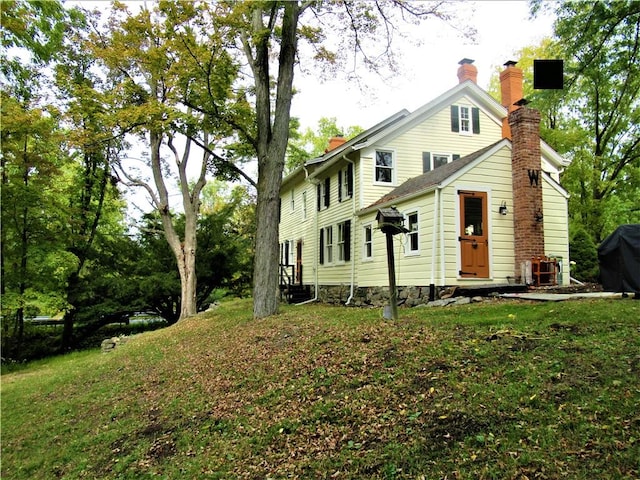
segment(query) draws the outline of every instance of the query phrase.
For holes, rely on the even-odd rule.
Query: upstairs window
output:
[[[460,158],[460,154],[447,154],[426,152],[422,152],[423,169],[423,173],[425,173],[435,169],[452,161],[454,161]]]
[[[302,194],[302,219],[305,220],[306,220],[307,216],[307,198],[306,191],[303,191]]]
[[[338,175],[338,201],[346,200],[351,198],[353,194],[353,164],[348,164],[346,168],[339,170]]]
[[[459,105],[453,105],[450,107],[451,113],[451,131],[466,135],[476,134],[480,134],[480,121],[479,108]]]
[[[330,206],[330,177],[326,177],[324,182],[317,184],[317,210],[319,211]]]
[[[386,183],[390,184],[393,183],[394,161],[392,151],[376,151],[375,170],[375,175],[374,180],[378,183]]]

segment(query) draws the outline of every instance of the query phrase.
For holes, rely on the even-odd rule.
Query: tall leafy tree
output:
[[[2,94],[2,248],[1,284],[5,336],[7,332],[7,319],[15,319],[14,336],[18,350],[22,339],[25,313],[34,314],[59,310],[67,306],[64,289],[69,272],[76,268],[76,258],[67,251],[61,224],[67,218],[66,174],[72,162],[64,141],[65,136],[60,121],[60,110],[56,105],[55,91],[45,68],[56,64],[63,46],[64,33],[71,26],[81,24],[82,16],[75,11],[65,11],[58,2],[4,2],[1,10],[3,44],[15,50],[1,50]]]
[[[255,110],[255,129],[237,128],[242,138],[254,149],[258,164],[255,261],[254,266],[254,317],[259,318],[278,313],[278,225],[279,195],[290,129],[295,66],[299,60],[301,69],[309,69],[320,61],[329,66],[324,72],[333,72],[345,57],[344,52],[357,56],[357,63],[375,71],[394,64],[390,40],[399,32],[396,25],[401,16],[406,19],[418,20],[432,16],[446,17],[441,3],[375,2],[308,2],[295,0],[286,2],[267,1],[230,3],[220,2],[216,17],[231,27],[229,38],[243,54],[249,69],[251,103]],[[331,43],[329,33],[342,39],[340,47]],[[300,49],[301,41],[310,48]]]
[[[598,243],[619,224],[640,221],[640,208],[637,203],[640,196],[640,3],[633,1],[599,1],[595,2],[561,2],[555,10],[557,17],[554,30],[556,51],[565,62],[565,89],[560,96],[555,93],[556,111],[549,117],[557,121],[548,123],[545,134],[553,146],[573,160],[563,176],[563,183],[571,193],[570,210],[573,223],[583,226]],[[534,3],[534,10],[545,4]]]
[[[228,193],[218,182],[208,183],[203,196],[203,208],[198,220],[197,238],[200,251],[197,257],[196,268],[199,280],[196,293],[196,303],[198,311],[211,302],[211,296],[215,289],[228,289],[239,294],[250,285],[252,233],[245,226],[252,225],[251,202],[243,187],[239,187]],[[136,276],[136,283],[140,305],[139,309],[155,311],[172,325],[180,318],[181,306],[180,281],[175,264],[176,260],[164,237],[162,227],[157,214],[151,214],[146,217],[138,240]],[[179,232],[185,228],[185,215],[177,215],[174,221]]]
[[[143,8],[138,14],[131,14],[123,5],[116,3],[105,27],[95,24],[96,33],[86,45],[104,66],[111,84],[109,88],[112,130],[117,135],[134,134],[145,146],[142,156],[151,174],[151,179],[132,169],[125,154],[116,161],[121,178],[127,185],[144,188],[160,218],[165,237],[173,253],[181,284],[180,319],[197,313],[197,275],[196,271],[197,233],[201,192],[207,182],[207,173],[224,174],[229,171],[238,174],[232,163],[215,154],[216,142],[227,135],[218,117],[226,114],[231,85],[236,77],[236,67],[221,44],[222,37],[203,8],[190,2],[160,2],[151,9]],[[191,105],[201,108],[193,99],[199,97],[202,90],[206,91],[216,114],[205,117]],[[178,190],[181,201],[176,207],[171,201],[171,192]],[[184,215],[184,224],[180,229],[176,223],[177,211]],[[199,42],[207,38],[208,50],[199,49]],[[195,145],[203,147],[195,152]]]

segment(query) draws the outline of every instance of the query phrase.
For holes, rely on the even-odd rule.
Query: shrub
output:
[[[569,248],[571,261],[576,263],[572,266],[571,273],[572,277],[583,282],[598,282],[599,274],[599,267],[597,251],[597,247],[589,234],[583,228],[579,228],[571,237]]]

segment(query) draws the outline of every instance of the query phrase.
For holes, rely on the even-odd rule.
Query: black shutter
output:
[[[278,212],[278,223],[282,222],[281,221],[282,201],[281,197],[280,199],[279,197]]]
[[[347,169],[347,196],[352,197],[353,195],[353,164],[349,163]]]
[[[459,132],[459,111],[458,106],[452,104],[451,109],[451,128],[452,132]]]
[[[284,244],[284,262],[283,262],[285,266],[289,266],[289,250],[290,246],[289,241],[285,241]]]
[[[452,160],[455,161],[460,159],[460,155],[458,154],[453,154],[452,156]]]
[[[321,184],[317,184],[317,211],[320,211],[321,209],[321,196],[322,192],[321,188]]]
[[[425,173],[431,170],[431,156],[430,152],[423,152],[422,155],[423,169],[423,173]]]
[[[472,125],[473,133],[475,134],[479,134],[480,132],[480,123],[479,108],[473,106],[472,111]]]
[[[324,182],[325,188],[324,206],[328,208],[330,205],[330,177],[327,177]]]
[[[351,234],[351,220],[345,222],[344,227],[344,257],[345,261],[350,261]]]
[[[324,263],[324,230],[322,227],[319,232],[319,263],[322,264]]]
[[[342,200],[342,170],[339,170],[338,173],[338,201],[341,202]]]

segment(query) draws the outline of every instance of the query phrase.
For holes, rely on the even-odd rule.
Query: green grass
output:
[[[640,301],[627,299],[540,303],[501,301],[457,307],[401,310],[401,321],[383,321],[380,310],[322,306],[283,307],[280,316],[252,321],[250,301],[224,303],[218,310],[184,321],[172,327],[138,335],[112,353],[83,352],[36,362],[2,377],[2,479],[95,479],[193,478],[486,479],[565,478],[576,479],[639,479],[640,473]]]

